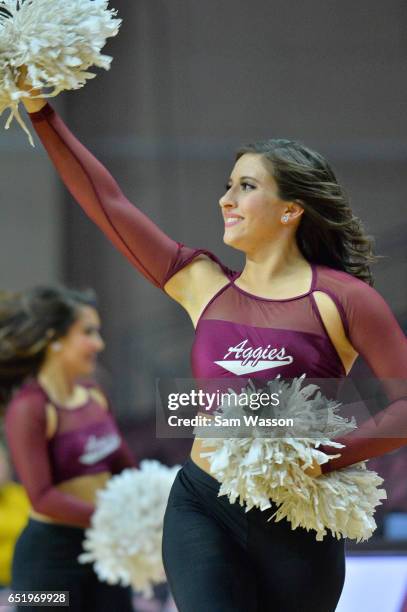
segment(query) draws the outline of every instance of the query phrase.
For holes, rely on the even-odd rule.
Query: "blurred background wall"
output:
[[[280,136],[298,138],[327,156],[350,195],[355,213],[362,218],[368,231],[376,237],[377,251],[388,257],[375,267],[376,287],[385,297],[403,326],[407,323],[406,272],[407,123],[405,118],[407,83],[405,78],[407,5],[399,0],[358,2],[271,0],[114,0],[124,21],[119,36],[110,42],[106,51],[115,57],[111,68],[81,90],[64,94],[55,102],[68,124],[109,168],[126,194],[174,238],[188,244],[213,249],[230,267],[242,265],[242,256],[223,245],[218,201],[232,166],[235,148],[248,141]],[[40,282],[61,281],[77,287],[93,286],[99,294],[107,347],[102,361],[104,378],[112,392],[119,417],[142,421],[154,411],[154,378],[162,376],[189,376],[188,360],[193,331],[187,315],[158,290],[148,284],[110,244],[75,205],[56,176],[39,142],[33,151],[22,132],[16,126],[0,135],[1,216],[0,235],[1,287],[20,288]]]

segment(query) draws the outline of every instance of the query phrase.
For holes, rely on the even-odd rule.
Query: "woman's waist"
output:
[[[201,438],[195,437],[191,448],[190,455],[188,461],[191,462],[201,470],[203,470],[209,477],[213,479],[214,483],[218,482],[213,478],[210,472],[210,463],[206,458],[201,456],[201,452],[203,454],[211,450],[211,448],[203,445],[203,439]]]
[[[70,495],[82,501],[95,505],[97,497],[97,492],[104,488],[112,475],[108,470],[94,474],[89,474],[77,477],[59,483],[53,486],[64,494]],[[67,524],[66,521],[60,520],[38,512],[31,508],[29,515],[33,518],[44,522],[60,524]]]

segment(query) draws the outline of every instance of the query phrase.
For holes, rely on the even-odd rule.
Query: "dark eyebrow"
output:
[[[253,177],[247,176],[244,176],[240,177],[240,180],[248,179],[253,181],[257,183],[259,183],[259,180]],[[233,179],[229,178],[229,182]]]
[[[240,178],[242,179],[240,180],[244,179],[248,179],[258,183],[259,182],[256,178],[248,176],[244,176]]]

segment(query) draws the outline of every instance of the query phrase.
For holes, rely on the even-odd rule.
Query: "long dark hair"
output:
[[[307,261],[326,265],[333,268],[345,271],[373,286],[374,281],[369,264],[376,262],[381,257],[373,254],[373,238],[365,234],[361,220],[353,215],[347,195],[339,184],[331,167],[322,155],[306,147],[300,142],[284,139],[273,139],[243,146],[237,151],[236,160],[246,153],[259,154],[264,158],[278,186],[281,199],[288,201],[297,201],[304,209],[296,235],[297,244]]]
[[[53,341],[65,336],[71,326],[77,319],[81,306],[87,306],[96,307],[97,303],[96,295],[92,290],[80,291],[70,289],[60,286],[53,287],[45,286],[41,286],[19,293],[0,293],[0,406],[4,405],[8,400],[14,388],[18,387],[27,377],[36,375],[43,363],[48,345]]]

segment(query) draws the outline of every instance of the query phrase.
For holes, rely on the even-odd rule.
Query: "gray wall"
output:
[[[173,237],[189,244],[211,248],[231,266],[241,265],[241,256],[222,245],[222,226],[217,203],[231,168],[235,148],[244,141],[281,136],[297,138],[327,155],[351,196],[354,209],[377,240],[377,250],[389,257],[376,267],[376,287],[383,293],[402,324],[407,321],[406,276],[407,269],[406,236],[407,139],[405,62],[407,53],[405,35],[407,5],[399,1],[364,0],[358,3],[315,0],[303,3],[286,0],[204,0],[116,0],[115,4],[124,20],[120,34],[107,48],[114,57],[111,71],[90,82],[83,90],[65,94],[62,101],[68,123],[113,172],[126,194]],[[115,402],[121,410],[140,417],[152,408],[154,376],[188,374],[188,355],[193,332],[187,316],[133,270],[72,203],[65,191],[56,185],[51,168],[39,151],[29,151],[23,136],[14,135],[20,144],[10,157],[2,134],[2,215],[6,209],[6,223],[1,225],[2,260],[6,256],[5,284],[14,285],[61,276],[72,285],[93,285],[99,292],[108,348],[103,361],[113,383]],[[21,242],[31,251],[28,268],[20,253]],[[10,202],[18,191],[18,211]]]
[[[38,150],[34,151],[14,125],[8,133],[0,132],[0,169],[1,191],[0,218],[0,283],[1,289],[17,290],[38,283],[46,283],[61,280],[61,272],[63,256],[60,240],[63,229],[61,225],[61,214],[63,206],[58,180],[45,155]]]

